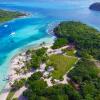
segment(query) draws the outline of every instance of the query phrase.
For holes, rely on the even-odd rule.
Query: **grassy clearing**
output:
[[[70,50],[66,49],[62,49],[63,52],[67,54],[65,55],[71,56],[75,56],[75,51],[77,50],[74,49]]]
[[[71,56],[75,56],[75,50],[67,50],[66,53],[67,55]]]
[[[52,65],[54,67],[54,71],[52,73],[52,77],[56,79],[62,79],[63,75],[68,71],[69,71],[69,70],[75,63],[78,59],[75,57],[70,57],[62,55],[51,55],[49,58],[48,65]]]
[[[15,93],[16,92],[11,90],[8,95],[6,100],[11,100]]]

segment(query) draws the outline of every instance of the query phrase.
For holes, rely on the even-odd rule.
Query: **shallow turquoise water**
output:
[[[8,73],[9,65],[8,67],[11,58],[22,49],[23,49],[29,45],[33,45],[32,44],[36,45],[44,41],[49,43],[53,42],[54,37],[50,36],[47,32],[48,26],[50,23],[57,22],[64,20],[70,20],[81,21],[90,25],[93,26],[99,30],[100,28],[100,12],[90,11],[88,8],[90,4],[94,2],[94,0],[47,0],[28,0],[28,2],[24,0],[0,0],[0,8],[10,10],[14,10],[26,12],[31,13],[31,16],[25,17],[26,18],[15,19],[11,21],[4,23],[0,25],[0,91],[5,85],[6,81],[4,81],[4,78],[6,78]],[[95,0],[98,1],[100,0]],[[6,24],[6,28],[5,26]]]

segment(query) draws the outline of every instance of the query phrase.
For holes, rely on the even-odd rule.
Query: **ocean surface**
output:
[[[9,64],[12,57],[22,50],[29,47],[29,46],[34,45],[34,46],[38,45],[43,42],[50,43],[52,43],[55,37],[49,34],[48,33],[48,28],[53,26],[51,24],[66,20],[80,21],[96,28],[99,30],[100,30],[100,12],[94,11],[89,10],[89,7],[93,2],[100,1],[100,0],[0,0],[0,9],[4,9],[14,11],[19,11],[23,12],[28,13],[31,15],[23,18],[15,19],[14,19],[10,21],[0,24],[0,91],[3,89],[7,82],[5,80],[7,77],[9,70]]]

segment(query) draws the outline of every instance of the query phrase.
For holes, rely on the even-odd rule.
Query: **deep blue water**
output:
[[[4,23],[0,25],[0,90],[4,87],[6,82],[2,80],[7,76],[9,67],[8,65],[11,58],[12,57],[20,50],[31,44],[33,44],[35,45],[44,41],[50,43],[52,42],[54,38],[47,33],[48,26],[50,23],[57,22],[65,20],[68,20],[81,21],[98,29],[99,31],[100,29],[100,12],[92,11],[91,12],[88,8],[90,4],[94,2],[94,0],[27,0],[29,1],[25,0],[0,0],[0,8],[10,10],[26,12],[31,14],[32,15],[24,18],[16,19],[15,19],[11,21]],[[100,0],[95,0],[95,2],[98,1]],[[7,25],[7,27],[4,26]]]

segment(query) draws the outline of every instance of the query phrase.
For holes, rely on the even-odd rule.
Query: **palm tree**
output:
[[[39,45],[43,47],[43,46],[47,43],[43,42]]]
[[[23,66],[25,67],[22,67],[22,70],[23,74],[26,74],[28,71],[27,67]]]
[[[21,74],[21,70],[18,68],[14,68],[15,71],[17,75],[20,75]]]

